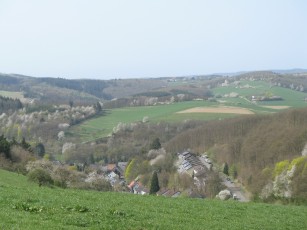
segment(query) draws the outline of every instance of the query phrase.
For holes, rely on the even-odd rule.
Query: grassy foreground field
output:
[[[307,206],[292,206],[272,205],[256,203],[242,203],[231,201],[221,202],[223,201],[182,198],[168,198],[152,196],[145,196],[122,193],[99,192],[40,187],[27,181],[26,177],[5,171],[0,170],[0,229],[307,229]]]

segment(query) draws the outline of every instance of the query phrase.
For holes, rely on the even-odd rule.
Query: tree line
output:
[[[14,99],[6,97],[0,96],[0,114],[5,113],[11,113],[22,108],[24,107],[19,99]]]

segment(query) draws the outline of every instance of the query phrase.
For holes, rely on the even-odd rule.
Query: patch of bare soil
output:
[[[237,114],[254,114],[254,112],[245,108],[235,107],[230,107],[223,106],[219,107],[199,107],[193,108],[178,112],[179,113],[220,113]]]
[[[278,110],[290,108],[290,106],[261,106],[265,108],[276,109]]]

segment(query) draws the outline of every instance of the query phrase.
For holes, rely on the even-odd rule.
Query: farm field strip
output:
[[[268,108],[279,110],[290,108],[290,106],[263,106],[261,107]]]
[[[218,106],[220,107],[197,107],[193,108],[178,112],[176,113],[215,113],[238,114],[253,114],[255,113],[247,109],[238,107],[222,106]]]

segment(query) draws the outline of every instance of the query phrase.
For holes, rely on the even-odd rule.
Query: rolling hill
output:
[[[29,99],[34,99],[38,102],[53,104],[68,104],[69,101],[74,101],[75,104],[87,104],[99,101],[106,101],[117,98],[146,97],[156,97],[161,98],[169,96],[175,96],[180,94],[184,94],[190,98],[207,98],[213,96],[211,90],[220,85],[225,79],[234,80],[250,79],[267,81],[282,87],[303,92],[307,92],[307,82],[306,73],[289,70],[280,72],[266,71],[243,72],[233,76],[212,75],[208,75],[177,77],[153,78],[100,80],[78,79],[72,79],[44,77],[39,78],[14,74],[4,74],[0,73],[0,87],[1,95],[8,94],[4,92],[12,92],[19,97],[23,97]]]

